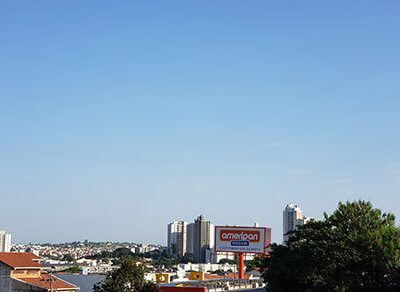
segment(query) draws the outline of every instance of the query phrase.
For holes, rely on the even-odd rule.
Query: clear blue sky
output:
[[[273,240],[281,242],[282,210],[288,202],[297,203],[307,215],[320,218],[323,211],[331,212],[340,200],[367,199],[377,207],[400,216],[400,34],[399,1],[252,1],[105,1],[93,0],[35,1],[0,1],[0,229],[11,231],[16,242],[60,242],[86,239],[165,243],[166,223],[175,219],[191,220],[201,213],[216,224],[251,224],[256,221],[273,228]]]

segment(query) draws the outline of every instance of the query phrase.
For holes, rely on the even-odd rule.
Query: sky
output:
[[[272,228],[273,241],[282,242],[282,212],[287,203],[294,203],[301,207],[305,215],[319,219],[324,211],[331,213],[340,201],[363,199],[371,201],[376,207],[400,217],[400,34],[399,1],[310,1],[261,0],[179,1],[123,1],[81,0],[2,1],[0,6],[0,229],[12,232],[14,242],[123,241],[166,244],[166,225],[173,220],[193,221],[200,213],[217,225],[251,225],[255,222]]]

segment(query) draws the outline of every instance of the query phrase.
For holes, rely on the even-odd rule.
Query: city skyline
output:
[[[400,89],[397,85],[400,74],[399,2],[332,1],[328,2],[304,1],[294,3],[283,1],[117,1],[34,1],[23,0],[2,2],[0,12],[0,135],[0,203],[1,209],[0,230],[11,232],[14,242],[62,242],[79,240],[165,243],[165,224],[176,219],[190,221],[200,213],[217,225],[252,225],[256,222],[272,228],[273,242],[282,241],[282,210],[287,203],[297,203],[308,216],[321,219],[323,211],[332,212],[340,201],[364,199],[371,201],[375,207],[400,217],[400,114]]]

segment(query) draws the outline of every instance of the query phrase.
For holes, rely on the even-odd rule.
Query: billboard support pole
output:
[[[268,237],[267,234],[267,228],[263,227],[234,226],[233,226],[215,226],[215,235],[214,248],[216,252],[230,252],[235,253],[235,255],[238,260],[238,279],[244,279],[245,275],[245,254],[265,254],[266,250],[266,245],[270,243],[271,235],[271,228],[268,229]]]
[[[238,254],[239,256],[239,279],[244,279],[244,272],[245,268],[244,257],[244,253],[240,253]]]

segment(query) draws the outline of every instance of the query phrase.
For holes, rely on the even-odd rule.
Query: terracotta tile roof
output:
[[[35,286],[50,290],[50,279],[50,275],[42,272],[39,278],[19,278],[18,280],[28,283]],[[52,286],[55,291],[59,290],[60,291],[68,289],[77,289],[78,287],[67,282],[62,280],[59,278],[53,275],[51,278],[52,278]]]
[[[225,279],[225,276],[224,275],[212,274],[204,274],[204,280],[210,280]]]
[[[223,275],[213,274],[204,274],[204,280],[210,280],[227,279],[238,279],[239,275],[236,273],[228,273]],[[249,274],[245,274],[244,277],[244,279],[249,279],[250,277],[250,275]]]
[[[41,266],[39,262],[40,258],[41,257],[38,257],[32,253],[28,253],[8,252],[0,252],[0,262],[2,262],[7,265],[13,268],[40,268]]]
[[[237,273],[228,273],[223,275],[213,274],[204,274],[204,280],[210,280],[227,279],[238,279],[238,277],[239,277]],[[249,274],[245,274],[244,277],[244,279],[249,279],[250,275]]]
[[[239,277],[238,273],[228,273],[224,276],[227,278],[234,279],[238,279]],[[244,275],[244,279],[249,279],[250,277],[250,275],[246,273]]]

